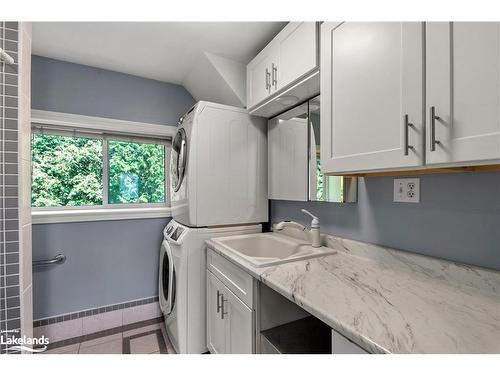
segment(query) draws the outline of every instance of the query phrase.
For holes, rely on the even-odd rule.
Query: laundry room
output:
[[[116,15],[104,5],[102,18],[82,12],[82,19],[56,12],[30,18],[22,13],[0,15],[0,365],[29,357],[29,362],[54,361],[97,364],[97,358],[133,365],[193,360],[193,365],[221,366],[239,360],[280,367],[279,354],[298,362],[294,372],[307,370],[312,357],[320,367],[342,362],[370,372],[369,360],[382,367],[397,357],[413,362],[416,356],[383,356],[379,354],[451,354],[472,365],[470,354],[486,354],[498,364],[500,357],[500,102],[500,22],[480,16],[465,21],[448,10],[440,20],[432,13],[367,15],[358,8],[337,16],[333,5],[297,15],[278,8],[267,17],[203,14],[199,17],[157,18],[142,10],[128,16]]]

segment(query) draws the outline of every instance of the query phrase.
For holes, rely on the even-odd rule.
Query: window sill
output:
[[[76,209],[32,210],[32,223],[35,224],[61,223],[76,222],[89,222],[115,220],[139,219],[148,218],[166,218],[171,217],[171,211],[170,207],[149,207],[145,208],[102,208]]]

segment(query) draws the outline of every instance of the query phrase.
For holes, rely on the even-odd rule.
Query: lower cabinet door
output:
[[[239,298],[226,288],[224,289],[224,318],[226,326],[226,353],[237,354],[252,354],[254,351],[253,328],[253,310],[246,306]]]
[[[207,271],[207,347],[211,354],[221,354],[226,353],[225,337],[226,335],[226,320],[222,319],[221,312],[221,305],[225,287],[210,271]]]

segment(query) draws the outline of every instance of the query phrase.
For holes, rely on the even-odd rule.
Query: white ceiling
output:
[[[120,72],[162,81],[182,84],[197,62],[207,52],[245,64],[251,60],[284,26],[284,22],[35,22],[33,26],[33,54]]]

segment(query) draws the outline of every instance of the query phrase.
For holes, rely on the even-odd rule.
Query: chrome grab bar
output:
[[[65,262],[66,260],[66,256],[62,254],[57,254],[54,258],[50,259],[35,261],[33,261],[32,266],[33,268],[42,266],[46,266],[56,264],[61,264]]]

